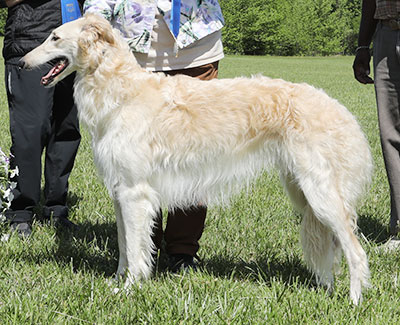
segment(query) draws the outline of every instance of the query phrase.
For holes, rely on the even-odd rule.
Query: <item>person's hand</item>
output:
[[[354,76],[360,83],[365,84],[371,84],[375,81],[369,76],[370,72],[370,61],[371,57],[370,53],[368,49],[362,49],[358,51],[357,50],[353,66]]]
[[[5,0],[6,6],[10,8],[14,6],[19,3],[23,2],[25,0]]]

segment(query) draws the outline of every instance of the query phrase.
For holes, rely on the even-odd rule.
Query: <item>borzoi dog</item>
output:
[[[81,121],[86,124],[91,134],[95,162],[114,201],[118,232],[119,260],[117,276],[123,275],[127,286],[136,280],[150,277],[152,267],[152,255],[154,248],[151,237],[155,217],[161,206],[172,208],[203,204],[220,203],[260,174],[265,169],[275,167],[279,170],[282,182],[295,207],[302,213],[301,238],[306,263],[316,276],[319,283],[330,288],[333,282],[333,268],[343,251],[349,265],[350,277],[350,297],[355,304],[360,303],[362,286],[368,286],[369,270],[366,255],[355,234],[357,217],[356,204],[371,177],[372,161],[368,143],[356,120],[348,110],[322,91],[305,84],[297,84],[265,77],[241,78],[204,81],[185,76],[168,77],[162,74],[146,72],[138,65],[123,38],[105,19],[95,15],[86,16],[55,29],[44,43],[22,58],[21,65],[30,69],[56,59],[60,60],[42,80],[43,86],[50,87],[76,70],[74,93]]]

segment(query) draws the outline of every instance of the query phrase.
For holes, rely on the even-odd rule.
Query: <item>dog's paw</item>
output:
[[[135,281],[133,280],[129,277],[118,274],[113,278],[111,278],[107,280],[107,284],[111,289],[113,294],[117,294],[121,293],[130,294],[134,285],[138,287],[139,289],[143,286],[142,285],[140,281]]]
[[[124,291],[124,287],[122,286],[121,285],[122,282],[119,276],[116,276],[116,277],[108,279],[107,280],[107,284],[108,286],[111,290],[113,294],[117,294],[123,291]]]

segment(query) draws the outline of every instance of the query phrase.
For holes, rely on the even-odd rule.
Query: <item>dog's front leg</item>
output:
[[[155,191],[146,183],[142,183],[134,186],[119,185],[115,193],[115,209],[117,220],[118,235],[119,255],[119,263],[117,273],[117,277],[122,276],[126,278],[126,287],[136,280],[148,278],[151,274],[153,263],[152,258],[152,254],[154,250],[154,245],[151,238],[152,230],[156,214],[159,209],[158,197]]]
[[[114,201],[114,207],[116,219],[117,227],[118,244],[119,252],[119,256],[118,267],[116,275],[116,280],[117,280],[121,277],[123,277],[127,269],[127,261],[126,242],[126,238],[123,220],[122,219],[121,207],[118,200],[116,198]]]

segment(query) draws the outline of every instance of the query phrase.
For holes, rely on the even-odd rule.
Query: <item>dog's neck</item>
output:
[[[99,130],[96,126],[100,123],[104,123],[110,113],[115,111],[127,98],[132,98],[139,92],[144,79],[151,78],[152,74],[141,68],[124,40],[118,39],[113,46],[104,47],[100,55],[80,67],[77,71],[77,75],[75,80],[74,93],[75,100],[78,106],[80,120],[90,128],[93,137],[100,136],[95,134],[93,130]]]

